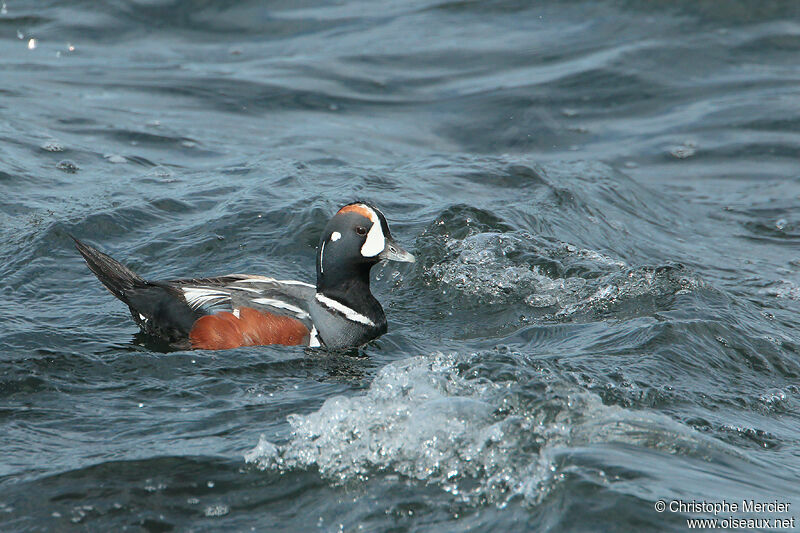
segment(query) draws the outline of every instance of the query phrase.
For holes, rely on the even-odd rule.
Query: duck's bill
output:
[[[415,256],[401,248],[396,242],[387,239],[387,243],[384,249],[379,255],[380,258],[386,260],[411,263],[415,262]]]

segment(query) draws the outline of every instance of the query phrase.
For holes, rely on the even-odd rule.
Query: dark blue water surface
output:
[[[787,501],[790,512],[737,514],[751,519],[800,515],[800,2],[751,0],[515,2],[341,0],[332,3],[205,0],[3,0],[0,23],[0,531],[186,531],[687,531],[686,518],[710,515],[654,511],[655,501]],[[313,281],[315,247],[322,228],[337,207],[355,199],[373,200],[386,213],[396,238],[420,258],[416,264],[375,268],[373,289],[388,311],[390,332],[357,352],[335,355],[288,347],[164,353],[140,337],[125,307],[104,290],[77,255],[67,234],[87,240],[151,279],[244,272]]]

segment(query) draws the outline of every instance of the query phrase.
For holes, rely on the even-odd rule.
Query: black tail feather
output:
[[[149,282],[122,264],[105,254],[71,236],[88,266],[105,287],[115,296],[127,305],[134,320],[145,333],[161,338],[177,346],[181,346],[185,343],[194,322],[205,313],[201,310],[192,308],[188,305],[178,289],[165,282]]]
[[[75,243],[76,247],[83,257],[88,266],[106,288],[118,298],[127,304],[131,303],[125,293],[137,287],[144,287],[148,285],[146,281],[127,267],[105,254],[71,236]]]

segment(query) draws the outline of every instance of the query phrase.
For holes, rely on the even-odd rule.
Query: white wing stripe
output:
[[[297,285],[315,288],[315,286],[304,282],[293,280],[279,280],[271,278],[263,277],[257,278],[252,278],[237,280],[233,283],[263,283],[276,284],[293,285]]]
[[[337,301],[327,297],[320,293],[317,293],[315,297],[317,301],[326,307],[342,314],[349,320],[371,326],[375,326],[375,324],[367,317],[359,313]]]
[[[197,308],[209,303],[214,303],[228,299],[230,297],[228,292],[216,289],[197,287],[184,287],[182,289],[185,298],[190,307]]]
[[[310,317],[304,310],[300,308],[280,300],[267,298],[255,298],[251,302],[263,305],[270,306],[275,308],[289,310],[296,314],[300,317],[305,318]]]
[[[257,294],[261,294],[262,291],[261,291],[257,289],[246,287],[237,287],[229,286],[231,290],[244,291],[253,293]]]

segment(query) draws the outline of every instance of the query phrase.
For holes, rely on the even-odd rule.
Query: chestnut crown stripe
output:
[[[349,212],[353,212],[358,214],[374,222],[377,218],[375,214],[372,209],[362,204],[351,204],[341,208],[337,214],[341,214]]]

